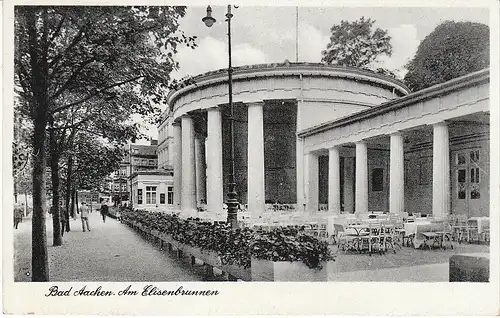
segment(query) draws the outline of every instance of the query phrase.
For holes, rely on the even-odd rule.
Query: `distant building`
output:
[[[151,140],[149,145],[127,144],[125,154],[120,164],[120,169],[111,174],[109,187],[111,191],[111,195],[112,199],[115,204],[131,204],[130,199],[131,184],[130,180],[130,176],[137,172],[150,171],[158,169],[157,140]]]
[[[173,195],[174,191],[173,184],[173,168],[172,164],[173,154],[171,149],[173,148],[173,137],[172,119],[168,109],[162,113],[160,123],[158,127],[158,132],[159,138],[157,142],[157,149],[156,151],[158,160],[157,165],[157,169],[151,170],[134,170],[130,178],[132,186],[133,200],[133,208],[152,210],[172,210],[175,208]]]

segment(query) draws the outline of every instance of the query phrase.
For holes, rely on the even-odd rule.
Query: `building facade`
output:
[[[389,77],[358,69],[307,63],[285,63],[235,67],[233,75],[235,181],[237,185],[238,201],[256,218],[272,203],[290,204],[296,210],[312,213],[326,209],[333,213],[364,213],[369,211],[414,212],[443,216],[453,212],[471,215],[489,215],[489,72],[485,70],[413,94],[399,81]],[[173,168],[174,207],[188,217],[196,215],[200,205],[206,202],[209,215],[224,218],[222,207],[226,196],[231,162],[229,156],[231,144],[228,133],[229,121],[227,74],[224,69],[200,75],[193,79],[194,83],[170,93],[168,99],[168,123],[160,127],[167,132],[169,143],[166,157]]]
[[[133,174],[139,172],[156,170],[158,167],[157,144],[157,140],[151,140],[150,145],[128,144],[126,147],[124,156],[120,164],[120,168],[110,175],[110,182],[111,196],[114,204],[133,204],[133,196],[130,195],[132,187],[132,184],[130,178]]]

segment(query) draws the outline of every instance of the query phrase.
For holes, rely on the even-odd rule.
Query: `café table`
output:
[[[413,244],[414,248],[418,248],[422,246],[425,242],[425,237],[422,233],[426,232],[441,231],[442,229],[442,223],[427,221],[422,221],[407,223],[404,224],[405,232],[406,236],[413,236]]]
[[[478,232],[479,234],[483,233],[484,230],[482,229],[490,227],[489,226],[489,221],[490,221],[489,217],[472,217],[467,220],[470,222],[475,223],[477,224]]]
[[[369,229],[370,225],[371,224],[365,223],[363,224],[356,224],[348,225],[346,229],[346,233],[347,234],[354,235],[356,240],[356,249],[359,253],[361,251],[360,247],[361,241],[362,238],[367,236],[370,234],[365,230]],[[349,233],[350,232],[347,232],[350,229],[354,230]]]

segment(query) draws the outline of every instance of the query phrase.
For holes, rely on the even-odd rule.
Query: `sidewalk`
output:
[[[108,217],[104,224],[99,213],[95,211],[89,215],[90,232],[83,232],[79,218],[70,221],[71,231],[64,234],[62,246],[52,247],[52,220],[49,215],[46,221],[49,262],[49,273],[50,281],[107,281],[111,282],[130,281],[202,281],[204,277],[193,268],[161,251],[124,225]],[[31,281],[31,219],[24,218],[18,229],[14,231],[14,277],[15,281],[27,282]]]

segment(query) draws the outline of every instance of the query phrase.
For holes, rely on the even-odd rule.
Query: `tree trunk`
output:
[[[25,197],[25,206],[24,217],[27,217],[28,215],[28,203],[27,192],[24,193]]]
[[[55,133],[53,129],[51,129],[49,134],[50,152],[51,177],[52,181],[52,210],[53,232],[53,246],[62,246],[61,228],[60,217],[59,200],[60,196],[59,189],[59,165],[60,155],[57,148],[57,143]],[[52,118],[49,120],[51,128],[53,128],[53,120]]]
[[[71,217],[74,218],[75,218],[75,206],[76,194],[75,189],[73,186],[71,192],[72,197],[71,204]]]
[[[40,9],[43,7],[26,7],[24,11],[29,40],[28,41],[30,56],[31,73],[32,77],[31,88],[33,96],[31,106],[33,107],[31,115],[33,122],[33,139],[32,137],[34,155],[33,158],[33,207],[32,230],[32,281],[37,282],[49,281],[49,275],[45,220],[46,216],[46,189],[45,184],[46,152],[45,146],[47,118],[49,108],[47,91],[48,85],[47,81],[48,77],[48,65],[45,53],[40,54],[38,40],[37,19],[36,15],[37,11],[42,10],[42,27],[43,31],[40,37],[42,45],[47,45],[47,9]]]
[[[17,188],[17,183],[18,182],[14,181],[14,195],[16,205],[18,202],[18,195],[17,191],[18,192],[17,190],[18,186]]]
[[[67,177],[66,182],[66,188],[65,207],[66,205],[65,213],[66,227],[66,231],[69,232],[70,230],[70,199],[72,194],[71,183],[72,172],[73,160],[73,155],[69,154],[67,163],[68,167]],[[74,209],[72,204],[71,213],[72,218],[74,214]]]
[[[76,210],[77,214],[80,214],[79,206],[78,197],[78,193],[77,189],[73,190],[75,191],[75,196]]]

